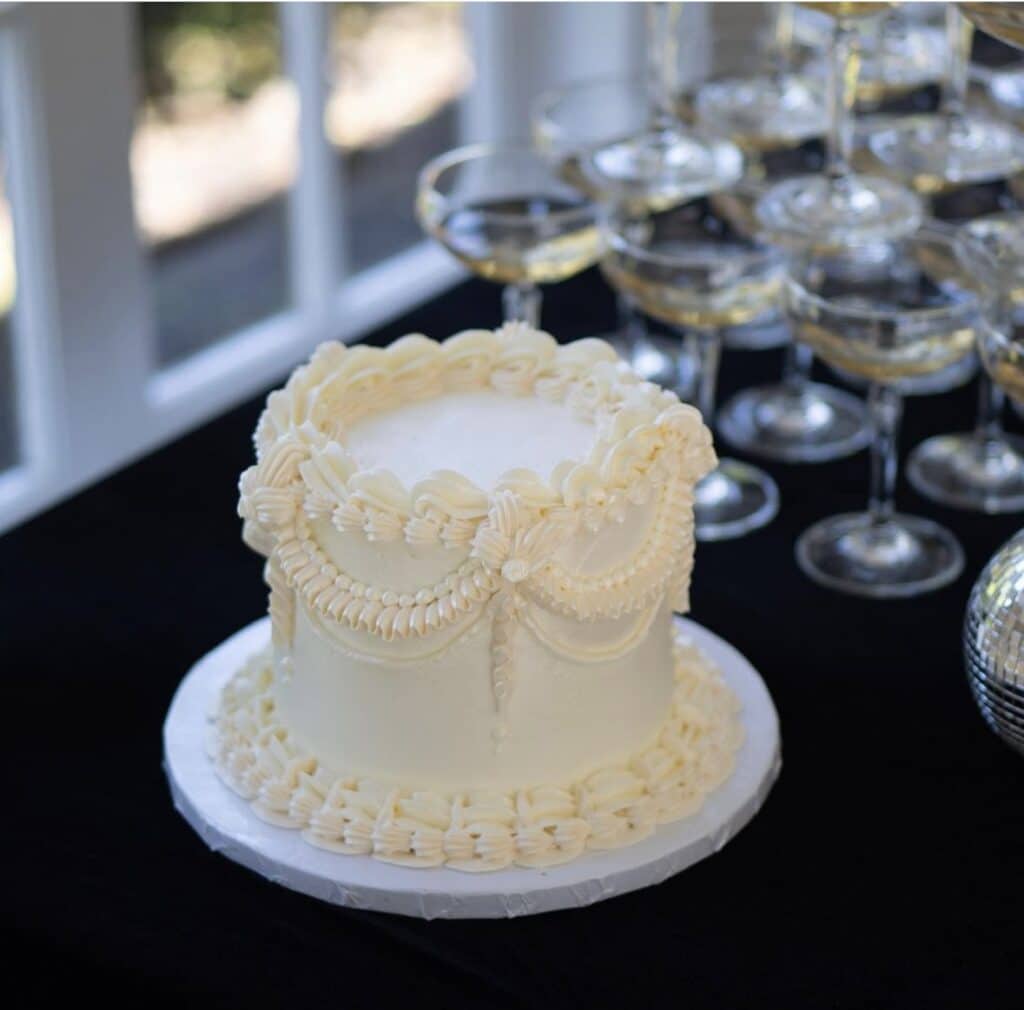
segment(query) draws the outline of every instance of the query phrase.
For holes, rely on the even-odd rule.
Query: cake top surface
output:
[[[506,471],[522,466],[547,479],[561,462],[586,459],[597,437],[593,421],[576,416],[565,404],[488,390],[446,392],[430,399],[408,402],[357,420],[345,434],[344,445],[359,467],[387,469],[409,488],[436,470],[452,469],[482,489],[492,490]]]

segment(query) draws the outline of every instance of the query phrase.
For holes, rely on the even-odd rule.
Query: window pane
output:
[[[16,290],[15,250],[12,220],[2,175],[0,175],[0,471],[6,470],[18,462],[20,455],[16,391],[12,339],[12,313]]]
[[[350,271],[358,271],[418,242],[422,237],[413,212],[417,172],[428,159],[458,144],[457,101],[472,82],[472,68],[461,3],[340,3],[334,8],[331,31],[331,90],[325,114],[325,128],[331,144],[340,152],[339,169],[346,175],[346,221],[338,228]]]
[[[173,362],[284,308],[289,300],[286,195],[295,178],[297,163],[297,97],[283,74],[276,5],[253,3],[153,3],[137,5],[141,61],[141,98],[132,148],[132,167],[137,224],[148,254],[158,335],[158,359],[161,364]]]

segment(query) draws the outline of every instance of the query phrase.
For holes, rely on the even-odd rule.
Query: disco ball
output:
[[[968,604],[964,628],[964,653],[970,687],[983,717],[992,729],[1015,750],[1024,754],[1024,529],[999,549],[982,572],[972,590]]]

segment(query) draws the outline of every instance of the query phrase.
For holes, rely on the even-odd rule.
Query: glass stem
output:
[[[902,412],[902,398],[893,388],[875,382],[871,387],[868,396],[868,405],[872,426],[871,459],[871,480],[869,504],[869,514],[873,525],[880,526],[890,522],[894,512],[894,495],[898,464],[898,435]]]
[[[678,60],[678,29],[682,6],[681,2],[665,2],[660,1],[647,3],[647,48],[648,68],[647,83],[649,107],[650,125],[653,130],[665,129],[671,125],[675,119],[674,104],[677,88]]]
[[[900,6],[896,6],[881,18],[881,36],[879,42],[880,59],[878,69],[878,76],[883,82],[890,79],[889,70],[890,65],[889,61],[894,56],[907,51],[908,42],[911,36],[911,28],[906,14]]]
[[[791,340],[786,346],[782,378],[782,384],[792,392],[801,392],[810,380],[813,357],[813,352],[809,346],[795,340]]]
[[[794,15],[793,2],[782,2],[777,5],[777,10],[774,28],[774,73],[777,81],[782,81],[791,70],[794,33]]]
[[[505,322],[522,321],[535,328],[539,328],[541,311],[542,295],[539,285],[528,283],[506,285],[503,290],[503,309]]]
[[[983,371],[979,374],[977,419],[974,430],[974,437],[977,443],[984,445],[988,443],[1002,440],[1003,434],[1001,420],[1005,399],[1005,394],[992,380],[987,372]]]
[[[946,79],[942,94],[942,112],[949,119],[953,129],[965,127],[966,106],[969,83],[969,66],[974,27],[960,12],[956,4],[950,3],[946,5],[945,20],[948,61]]]
[[[714,329],[701,329],[696,331],[696,337],[698,361],[697,390],[697,406],[708,428],[713,428],[714,415],[717,395],[717,385],[721,352],[721,342],[719,332]]]
[[[616,311],[618,331],[626,348],[632,352],[643,343],[646,337],[646,327],[642,316],[631,299],[623,293],[616,293]]]
[[[836,20],[833,36],[832,57],[828,88],[830,123],[827,152],[827,174],[835,180],[850,176],[854,136],[854,118],[853,114],[860,63],[859,46],[856,31],[845,19],[840,18]]]

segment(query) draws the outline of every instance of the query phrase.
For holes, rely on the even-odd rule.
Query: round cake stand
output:
[[[284,886],[335,904],[426,918],[501,918],[582,906],[660,882],[721,849],[756,814],[775,781],[781,765],[778,717],[765,685],[750,663],[726,642],[692,621],[677,619],[679,625],[717,666],[741,702],[745,736],[733,775],[708,798],[700,811],[689,818],[659,827],[649,838],[618,850],[589,852],[563,865],[542,870],[518,868],[475,874],[440,868],[411,868],[393,865],[365,856],[347,856],[321,850],[305,842],[298,831],[269,825],[258,818],[245,802],[218,779],[206,751],[207,718],[216,703],[218,691],[248,656],[270,642],[270,620],[265,618],[238,632],[200,660],[187,675],[174,696],[164,727],[165,766],[175,806],[210,848]]]

